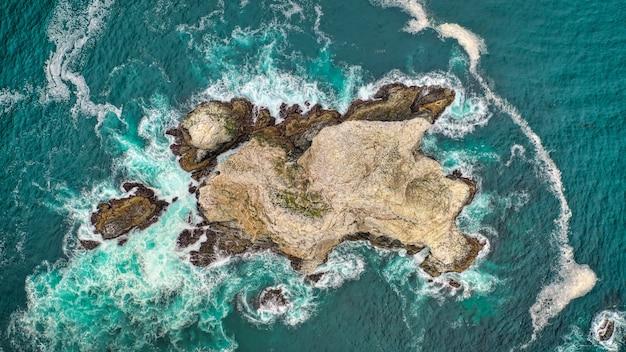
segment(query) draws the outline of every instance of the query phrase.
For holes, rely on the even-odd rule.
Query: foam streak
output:
[[[386,8],[391,7],[398,7],[413,17],[407,24],[403,31],[410,33],[415,34],[431,26],[431,25],[426,12],[422,5],[418,2],[414,0],[376,0],[378,1],[371,1],[376,5]]]
[[[443,37],[454,38],[464,49],[468,55],[470,60],[470,72],[476,74],[476,68],[480,59],[481,54],[487,52],[486,46],[483,39],[472,32],[455,23],[445,23],[436,27],[437,32]]]
[[[432,27],[444,38],[454,38],[463,47],[470,59],[470,72],[484,90],[487,100],[491,101],[497,108],[508,114],[535,148],[537,153],[536,163],[542,172],[547,176],[547,180],[550,190],[560,202],[560,214],[555,221],[556,227],[553,235],[557,242],[560,253],[558,275],[555,280],[540,291],[535,302],[529,310],[532,320],[533,328],[532,341],[536,339],[537,334],[547,325],[549,320],[559,314],[571,300],[585,295],[594,287],[597,280],[595,273],[588,266],[575,263],[573,249],[568,243],[569,223],[572,213],[566,200],[560,171],[544,147],[541,139],[532,129],[527,122],[516,109],[504,99],[496,95],[477,71],[481,53],[486,52],[486,46],[483,40],[477,35],[457,24],[451,22]],[[414,18],[407,23],[409,27],[416,23],[422,23],[423,27],[416,31],[408,31],[414,33],[430,26],[423,8],[416,0],[381,0],[378,4],[383,7],[395,6],[402,9]]]
[[[90,90],[83,76],[75,71],[77,63],[80,59],[84,50],[97,38],[101,31],[109,12],[109,8],[113,5],[114,0],[97,0],[91,3],[78,17],[69,3],[63,2],[56,7],[54,15],[48,28],[48,39],[56,45],[56,51],[52,52],[46,63],[45,72],[48,83],[45,94],[42,98],[43,102],[56,101],[67,101],[71,95],[71,90],[66,83],[71,83],[76,89],[77,102],[72,111],[74,117],[79,111],[89,115],[98,116],[99,125],[109,111],[121,117],[121,110],[111,104],[96,104],[90,100]]]

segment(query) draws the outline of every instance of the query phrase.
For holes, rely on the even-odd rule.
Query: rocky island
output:
[[[280,123],[263,107],[253,106],[247,99],[234,99],[229,102],[213,101],[200,104],[184,118],[177,128],[167,132],[176,138],[171,147],[180,164],[199,184],[190,184],[190,192],[195,193],[204,221],[179,235],[178,246],[184,248],[202,241],[198,249],[190,252],[193,264],[205,266],[221,256],[260,250],[271,250],[288,257],[296,270],[309,275],[326,260],[330,250],[344,241],[369,241],[372,245],[389,249],[404,249],[411,255],[428,248],[429,252],[421,267],[433,277],[448,271],[463,271],[469,266],[482,246],[477,239],[462,234],[456,227],[455,219],[465,205],[471,202],[476,191],[475,183],[459,174],[444,175],[437,161],[425,155],[420,148],[423,134],[454,99],[454,91],[436,86],[410,87],[400,84],[383,86],[369,101],[355,100],[344,114],[315,105],[304,114],[298,105],[280,107]],[[133,224],[136,222],[107,220],[111,223]],[[104,210],[99,207],[95,217]]]
[[[95,228],[94,232],[101,235],[104,240],[118,239],[118,244],[123,245],[127,240],[126,234],[134,229],[145,229],[157,221],[163,210],[167,207],[168,203],[156,197],[154,191],[139,183],[128,182],[123,184],[123,189],[131,194],[129,197],[111,200],[106,203],[102,203],[97,206],[97,211],[92,214],[91,219],[92,224]],[[82,240],[81,243],[86,249],[93,249],[99,245],[99,242],[91,240]]]

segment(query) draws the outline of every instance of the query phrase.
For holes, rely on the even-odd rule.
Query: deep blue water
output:
[[[312,2],[307,0],[142,2],[54,0],[34,4],[8,0],[0,3],[0,191],[0,351],[212,350],[273,351],[500,351],[525,348],[531,351],[619,351],[626,336],[626,247],[625,120],[626,34],[622,29],[626,7],[621,1],[432,1],[392,0]],[[196,212],[195,198],[187,193],[188,175],[177,166],[164,133],[199,101],[243,96],[276,112],[281,103],[315,102],[344,111],[353,99],[369,97],[380,85],[393,80],[411,84],[440,84],[457,90],[457,99],[426,136],[422,148],[441,162],[446,172],[459,168],[479,183],[479,195],[457,220],[462,230],[490,242],[480,259],[465,273],[446,275],[464,284],[458,291],[427,281],[414,257],[357,243],[341,245],[331,255],[324,280],[312,287],[282,258],[267,254],[230,260],[204,270],[191,266],[174,244],[190,212]],[[105,243],[90,253],[81,250],[77,240],[95,237],[88,218],[98,202],[123,195],[123,181],[145,182],[167,201],[179,196],[156,225],[133,235],[124,247]],[[285,314],[255,310],[250,302],[268,286],[282,286],[292,303]],[[617,327],[613,340],[600,344],[589,331],[606,316],[614,318]]]

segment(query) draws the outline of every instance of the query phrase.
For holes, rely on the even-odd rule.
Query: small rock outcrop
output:
[[[615,329],[615,324],[614,320],[608,318],[604,318],[604,319],[598,328],[596,332],[596,333],[598,340],[602,342],[607,341],[613,336]]]
[[[198,225],[194,230],[184,230],[179,236],[177,240],[177,245],[179,249],[185,248],[197,242],[205,235],[206,240],[201,243],[199,249],[190,251],[190,260],[194,265],[201,266],[206,266],[220,258],[250,252],[269,250],[278,251],[277,245],[270,241],[252,241],[243,232],[232,229],[222,228],[225,231],[218,230],[219,226]]]
[[[130,197],[118,199],[114,199],[104,203],[98,204],[96,212],[92,213],[91,221],[95,228],[95,232],[102,235],[103,240],[115,239],[125,234],[134,229],[145,229],[157,221],[162,211],[167,207],[168,203],[157,198],[152,190],[139,183],[126,183],[122,186],[126,192],[133,192]],[[98,246],[94,241],[84,241],[83,246],[88,249],[92,249]]]
[[[102,243],[97,241],[91,240],[80,240],[80,245],[81,243],[82,247],[88,250],[92,250],[98,247],[98,246]]]
[[[260,309],[273,311],[280,314],[285,312],[290,303],[289,299],[285,295],[283,291],[280,287],[272,287],[264,289],[259,295],[258,298],[254,300],[252,305],[255,310],[260,310]]]

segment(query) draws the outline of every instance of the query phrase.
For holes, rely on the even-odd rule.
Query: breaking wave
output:
[[[465,28],[455,23],[444,23],[436,27],[437,32],[443,37],[456,39],[459,44],[463,47],[470,59],[470,73],[476,73],[476,69],[480,59],[481,55],[487,52],[487,49],[483,39]]]

